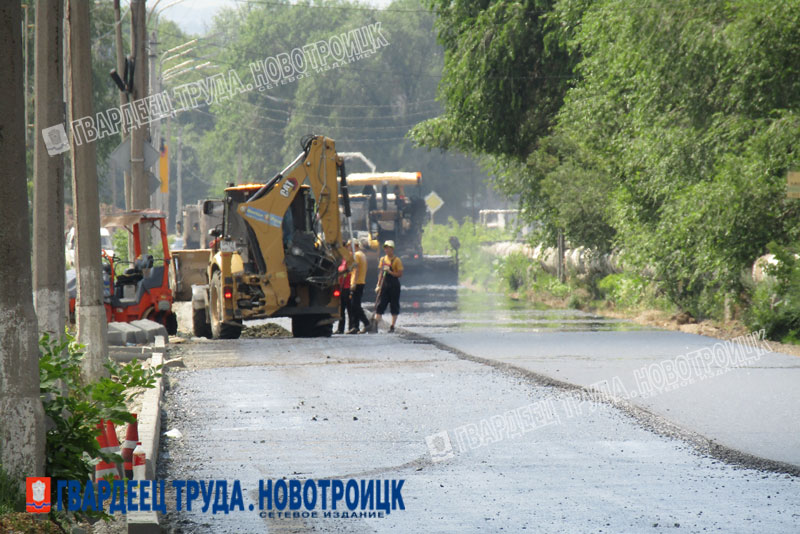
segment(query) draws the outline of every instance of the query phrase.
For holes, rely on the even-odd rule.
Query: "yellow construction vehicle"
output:
[[[370,297],[377,278],[377,271],[374,267],[382,253],[382,244],[391,238],[396,244],[395,253],[403,260],[404,270],[402,282],[404,286],[449,285],[458,285],[458,262],[452,256],[423,254],[422,237],[428,217],[425,202],[421,196],[422,172],[370,172],[366,173],[352,173],[346,178],[350,192],[349,200],[352,205],[352,216],[351,231],[355,237],[366,240],[369,245],[365,251],[370,267],[367,271],[366,296]]]
[[[293,336],[298,337],[330,336],[339,312],[339,300],[336,285],[338,268],[343,259],[352,265],[352,253],[343,243],[339,205],[340,192],[345,215],[349,216],[350,210],[344,161],[336,154],[334,140],[321,136],[304,138],[302,153],[286,168],[266,183],[233,186],[226,189],[222,227],[211,231],[214,240],[209,255],[206,284],[192,286],[193,329],[196,336],[230,339],[239,337],[244,320],[274,317],[291,317]],[[214,206],[208,201],[203,208],[204,212],[213,210]]]

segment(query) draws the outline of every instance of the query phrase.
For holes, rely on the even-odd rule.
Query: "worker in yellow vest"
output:
[[[365,313],[362,306],[362,301],[366,279],[367,269],[367,261],[366,256],[361,249],[362,246],[366,247],[366,239],[363,243],[358,240],[354,240],[353,245],[355,252],[354,256],[355,264],[354,268],[351,273],[351,277],[350,284],[351,288],[350,305],[350,329],[347,334],[354,334],[359,333],[358,325],[363,322],[364,326],[360,333],[366,333],[369,328],[370,322]]]
[[[374,320],[379,324],[383,314],[389,305],[392,318],[389,334],[394,332],[397,319],[400,312],[400,294],[401,290],[400,279],[403,273],[403,264],[399,257],[396,256],[394,252],[395,245],[393,240],[387,240],[384,244],[384,249],[385,255],[380,259],[379,266],[379,277],[382,272],[382,282],[376,289],[379,293],[379,300]]]

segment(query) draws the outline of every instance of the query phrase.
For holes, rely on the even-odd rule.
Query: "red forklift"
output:
[[[166,217],[163,212],[155,210],[134,210],[102,217],[102,226],[109,228],[123,228],[129,232],[133,245],[134,261],[123,261],[115,256],[111,257],[103,253],[104,300],[107,321],[129,322],[141,319],[149,319],[163,324],[170,335],[177,334],[177,318],[173,310],[173,296],[169,283],[169,267],[171,259],[167,237]],[[75,274],[67,272],[67,287],[70,298],[69,302],[70,316],[74,317],[76,294],[76,285]],[[157,256],[142,250],[142,235],[160,235],[160,252],[153,251],[158,245],[155,241],[151,250]]]

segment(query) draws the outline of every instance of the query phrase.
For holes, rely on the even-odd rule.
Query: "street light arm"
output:
[[[188,72],[201,69],[210,66],[215,66],[210,61],[205,63],[195,66],[187,68],[178,72],[173,72],[168,75],[164,76],[164,81],[168,80],[181,75]]]
[[[162,61],[164,60],[163,58],[168,54],[175,52],[187,46],[193,45],[199,41],[196,38],[179,45],[165,51],[162,55]]]
[[[174,72],[179,69],[187,66],[193,62],[197,60],[194,59],[190,59],[185,61],[167,69],[162,72],[162,76],[166,76],[170,73]]]

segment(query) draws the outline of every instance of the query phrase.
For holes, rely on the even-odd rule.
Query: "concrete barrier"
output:
[[[583,247],[579,247],[572,249],[566,249],[564,253],[564,263],[567,273],[573,273],[578,276],[584,276],[592,274],[610,274],[622,272],[618,252],[602,253]],[[553,275],[557,274],[558,263],[557,258],[558,253],[556,247],[547,247],[541,244],[533,247],[525,243],[515,242],[500,242],[484,245],[483,249],[494,256],[503,257],[513,254],[521,254],[533,260],[546,272]]]
[[[145,332],[147,339],[146,343],[154,343],[156,336],[162,336],[166,339],[168,339],[168,334],[164,325],[150,320],[145,319],[143,320],[132,321],[130,324]]]
[[[112,322],[108,324],[108,341],[109,345],[124,346],[128,344],[143,344],[148,343],[148,337],[147,332],[131,323],[119,322]]]

